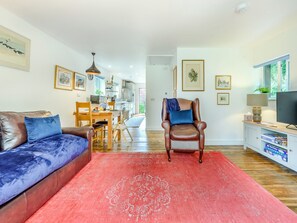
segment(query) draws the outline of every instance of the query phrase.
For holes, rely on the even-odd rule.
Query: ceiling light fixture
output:
[[[93,52],[92,51],[93,58],[93,62],[90,68],[87,69],[86,72],[88,75],[88,79],[91,80],[93,79],[93,75],[99,75],[102,73],[96,68],[94,60],[95,53]]]
[[[235,11],[236,14],[240,14],[244,13],[247,9],[247,3],[246,2],[242,2],[238,4],[237,3],[237,7],[236,5],[234,12]]]

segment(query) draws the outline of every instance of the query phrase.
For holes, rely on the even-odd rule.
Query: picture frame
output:
[[[215,78],[215,89],[218,90],[231,90],[231,75],[216,75]]]
[[[21,70],[28,71],[30,70],[30,48],[31,40],[19,34],[0,25],[0,65]]]
[[[228,93],[217,93],[217,105],[229,105],[230,103],[230,94]]]
[[[176,98],[177,96],[177,66],[175,66],[173,70],[173,97]]]
[[[74,89],[77,90],[86,91],[87,76],[86,75],[75,72],[74,73]]]
[[[204,75],[204,60],[182,60],[182,91],[204,91],[204,85],[205,80]]]
[[[57,89],[67,90],[72,91],[73,87],[73,78],[74,72],[72,71],[57,65],[56,64],[55,71],[55,83],[54,88]]]

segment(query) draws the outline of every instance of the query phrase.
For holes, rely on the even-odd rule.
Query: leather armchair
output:
[[[199,99],[197,98],[193,101],[181,98],[177,98],[178,103],[181,110],[185,110],[192,109],[193,113],[193,124],[182,124],[170,126],[170,119],[168,111],[167,106],[166,98],[164,98],[162,104],[162,126],[164,130],[165,147],[167,152],[168,157],[168,161],[171,161],[170,150],[173,150],[179,152],[192,152],[199,151],[199,163],[202,163],[202,159],[205,141],[205,135],[204,131],[207,125],[204,121],[201,121]]]

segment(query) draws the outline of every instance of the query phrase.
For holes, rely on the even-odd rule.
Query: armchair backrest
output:
[[[192,101],[193,100],[189,100],[181,98],[177,98],[178,104],[179,102],[180,110],[187,110],[192,109],[193,111],[193,116],[194,120],[196,120],[201,121],[200,110],[200,108],[199,99],[197,98]],[[162,121],[169,120],[169,115],[167,109],[166,97],[165,99],[164,97],[162,104]]]

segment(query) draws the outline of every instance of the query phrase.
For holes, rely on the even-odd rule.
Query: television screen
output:
[[[276,98],[277,116],[277,122],[288,123],[286,124],[293,125],[297,125],[297,91],[292,91],[288,92],[277,92]]]
[[[98,95],[90,95],[90,100],[91,104],[100,104],[100,96]]]

